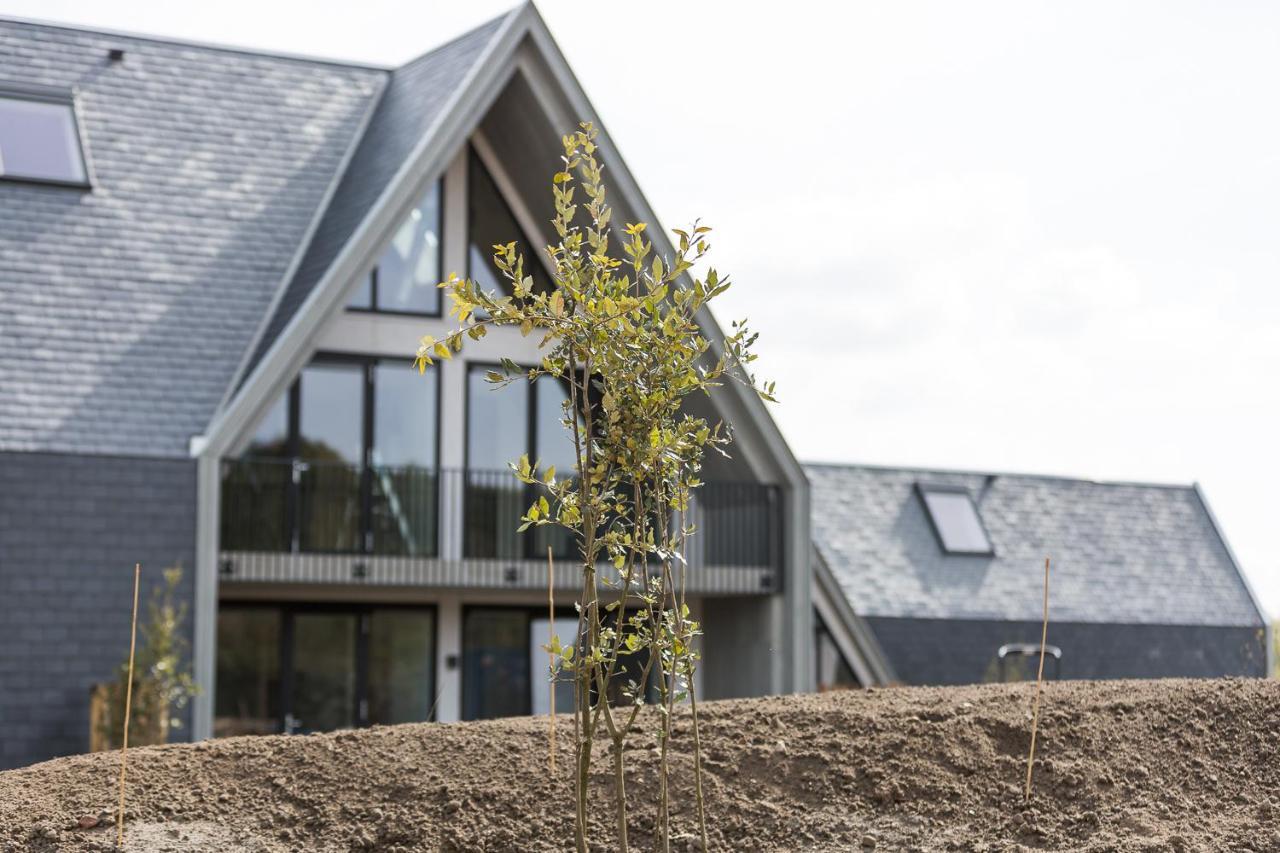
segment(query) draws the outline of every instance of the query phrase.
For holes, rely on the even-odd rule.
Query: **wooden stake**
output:
[[[549,650],[549,670],[552,676],[550,684],[549,697],[549,761],[550,771],[553,776],[556,770],[556,682],[554,677],[555,653]],[[553,566],[553,553],[552,546],[548,544],[548,581],[549,647],[555,632],[554,625]]]
[[[119,808],[117,818],[117,847],[122,849],[125,820],[125,788],[129,726],[131,713],[131,698],[136,642],[136,631],[140,574],[140,562],[135,567],[135,576],[131,625],[131,637],[125,710],[124,714],[119,789]]]
[[[1029,801],[1030,797],[1035,746],[1043,678],[1043,671],[1047,633],[1049,594],[1050,559],[1046,556],[1044,570],[1044,584],[1042,634],[1037,681],[1037,686],[1034,703],[1032,730],[1028,760],[1024,800]]]

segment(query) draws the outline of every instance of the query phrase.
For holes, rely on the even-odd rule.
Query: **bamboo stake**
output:
[[[131,626],[131,637],[125,710],[124,714],[119,789],[119,804],[117,826],[117,847],[122,849],[123,843],[125,816],[125,787],[129,728],[131,712],[131,699],[136,641],[136,631],[140,574],[140,563],[136,563]]]
[[[548,559],[548,603],[549,625],[549,665],[551,676],[549,695],[549,721],[550,725],[549,746],[549,760],[550,772],[554,776],[556,769],[556,708],[555,653],[550,650],[551,639],[554,635],[555,627],[553,584],[553,548],[549,544],[547,549]]]
[[[1047,633],[1049,594],[1050,559],[1046,556],[1044,570],[1044,585],[1043,608],[1042,633],[1037,680],[1037,686],[1034,703],[1033,717],[1030,746],[1028,760],[1024,800],[1029,801],[1031,793],[1032,774],[1039,712],[1043,679],[1043,671]]]

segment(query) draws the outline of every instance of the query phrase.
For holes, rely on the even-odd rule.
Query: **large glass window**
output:
[[[432,368],[420,375],[409,360],[323,358],[304,368],[295,384],[270,408],[252,438],[241,461],[224,465],[223,547],[228,550],[287,550],[432,556],[438,551],[439,476],[437,469],[438,376]]]
[[[441,183],[436,181],[401,223],[370,274],[359,286],[347,306],[355,309],[433,315],[440,314],[440,292],[437,286],[441,279],[441,240],[442,226]]]
[[[528,434],[530,387],[524,381],[516,381],[501,387],[492,385],[485,380],[485,368],[473,364],[468,371],[467,412],[466,481],[464,515],[465,530],[464,545],[465,555],[474,557],[516,558],[524,555],[524,541],[515,532],[529,503],[528,490],[515,479],[507,466],[529,451]]]
[[[381,361],[373,364],[374,410],[373,416],[374,434],[371,451],[374,464],[381,466],[412,466],[431,468],[436,466],[437,440],[436,406],[438,397],[436,372],[430,369],[420,374],[411,362]]]
[[[218,614],[217,629],[216,693],[214,727],[215,736],[276,733],[280,731],[280,662],[281,616],[279,610],[266,608],[221,608]]]
[[[542,247],[533,245],[523,232],[494,180],[475,152],[471,151],[469,157],[468,180],[469,197],[468,234],[468,274],[483,290],[509,292],[509,283],[493,263],[494,246],[516,242],[518,250],[525,258],[525,274],[533,278],[535,292],[550,292],[551,280],[541,260]]]
[[[507,466],[529,451],[528,429],[530,385],[519,379],[504,386],[495,386],[485,380],[486,368],[480,365],[471,365],[468,372],[467,455],[468,470],[506,472]]]
[[[298,456],[309,461],[359,463],[364,442],[362,408],[365,378],[363,365],[352,363],[314,363],[303,370],[300,377],[299,439]]]
[[[373,611],[369,620],[367,710],[369,724],[388,725],[428,720],[433,714],[435,657],[434,642],[435,635],[434,610],[384,608]]]
[[[570,398],[570,390],[566,381],[552,376],[541,376],[535,381],[534,452],[530,460],[540,463],[543,469],[554,466],[559,474],[571,475],[576,464],[576,452],[573,435],[565,426],[566,406]]]
[[[379,606],[267,605],[230,603],[221,605],[218,616],[217,671],[214,732],[219,736],[227,735],[312,732],[367,725],[415,722],[433,718],[435,699],[435,614],[432,608]]]
[[[0,95],[0,177],[80,184],[88,182],[73,105],[70,99],[51,99]]]
[[[553,377],[541,377],[532,385],[520,379],[504,386],[493,386],[484,376],[491,368],[473,363],[468,369],[467,448],[467,469],[464,548],[466,556],[504,558],[545,558],[548,545],[556,556],[571,557],[577,553],[572,535],[559,528],[545,527],[530,531],[527,537],[516,532],[523,514],[539,493],[536,488],[522,486],[507,468],[524,454],[545,470],[554,464],[559,478],[574,476],[575,458],[572,435],[563,427],[564,405],[569,393],[567,383]]]
[[[286,725],[288,733],[307,733],[354,727],[357,723],[357,632],[360,626],[359,616],[353,612],[298,612],[293,619],[291,658],[291,700]]]
[[[375,363],[372,368],[373,410],[373,442],[371,448],[371,516],[372,548],[375,553],[414,555],[434,554],[437,550],[439,479],[437,468],[437,376],[433,369],[421,375],[410,362],[387,361]]]
[[[289,394],[286,392],[279,397],[262,418],[257,427],[243,455],[257,457],[278,457],[290,455],[289,440]]]
[[[551,690],[555,690],[557,713],[572,712],[575,685],[563,673],[552,686],[548,656],[543,647],[554,630],[563,645],[576,645],[577,617],[572,611],[558,610],[552,623],[545,609],[494,606],[468,608],[464,611],[462,688],[463,692],[463,719],[470,720],[546,713],[549,709]],[[636,697],[626,695],[623,685],[631,682],[642,683],[647,651],[624,655],[620,661],[620,678],[610,688],[610,703],[616,705],[631,704]],[[650,702],[658,700],[651,671],[649,683],[643,683],[641,700]]]
[[[502,608],[476,608],[467,611],[464,621],[463,652],[463,719],[467,720],[524,715],[531,713],[530,662],[529,639],[531,613],[525,610]]]
[[[297,475],[299,511],[301,516],[299,535],[301,551],[354,552],[360,550],[363,508],[361,468],[364,442],[363,400],[365,395],[365,369],[360,363],[323,362],[310,365],[302,371],[299,381],[297,455],[304,463]]]

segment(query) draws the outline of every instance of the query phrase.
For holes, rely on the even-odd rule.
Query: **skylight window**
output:
[[[73,104],[69,97],[5,94],[0,92],[0,177],[7,178],[85,185],[88,181]]]
[[[944,551],[949,554],[968,555],[993,555],[993,549],[970,493],[965,488],[919,484],[917,488],[934,530]]]

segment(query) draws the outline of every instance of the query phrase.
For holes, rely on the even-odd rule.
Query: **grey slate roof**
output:
[[[15,85],[77,88],[87,152],[97,179],[93,191],[0,182],[0,448],[160,456],[185,456],[189,437],[202,431],[227,388],[359,125],[387,77],[383,70],[196,46],[22,22],[0,21],[0,77]],[[109,63],[107,50],[125,48],[124,62]]]
[[[317,284],[335,258],[432,125],[446,103],[496,33],[505,16],[493,20],[393,71],[384,93],[299,266],[288,285],[254,354],[248,370],[259,360]]]
[[[1265,624],[1200,495],[1193,487],[1097,482],[1037,476],[949,472],[835,465],[805,465],[812,487],[814,541],[855,611],[862,616],[1039,621],[1042,611],[1043,558],[1052,557],[1050,619],[1062,622],[1259,626]],[[995,557],[944,555],[914,488],[917,482],[963,486],[973,497],[994,546]]]
[[[204,432],[250,350],[267,346],[285,325],[434,119],[498,26],[493,21],[397,70],[252,52],[28,22],[0,20],[0,79],[8,85],[76,89],[88,157],[96,176],[92,191],[0,181],[0,449],[124,455],[186,456],[190,437]],[[124,47],[124,62],[108,63],[107,50]]]

